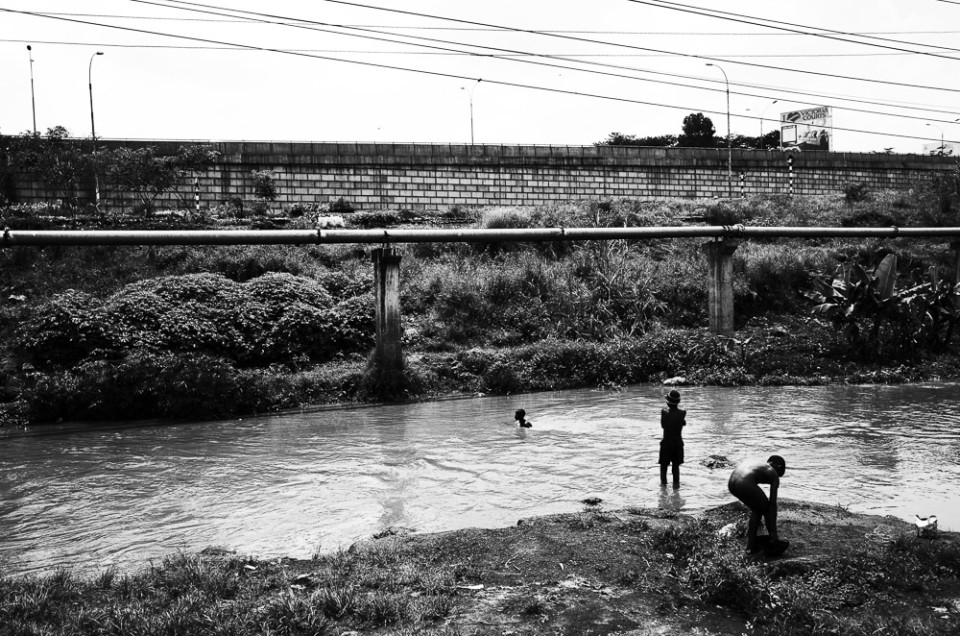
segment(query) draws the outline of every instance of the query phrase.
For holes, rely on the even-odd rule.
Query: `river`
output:
[[[733,500],[725,488],[730,469],[711,470],[699,462],[715,453],[735,460],[778,453],[788,462],[780,497],[841,505],[855,511],[910,518],[938,514],[941,529],[960,530],[960,384],[931,384],[804,387],[682,387],[682,408],[687,408],[686,457],[680,489],[661,489],[656,463],[663,387],[637,386],[621,391],[572,391],[327,410],[225,421],[130,426],[38,427],[29,434],[0,440],[0,574],[41,573],[65,566],[87,575],[109,567],[134,568],[177,551],[194,552],[213,545],[260,557],[305,557],[342,548],[393,525],[427,532],[469,527],[503,527],[529,516],[582,510],[584,497],[601,497],[604,507],[656,506],[694,511]],[[525,408],[534,428],[521,430],[512,423],[516,408]]]

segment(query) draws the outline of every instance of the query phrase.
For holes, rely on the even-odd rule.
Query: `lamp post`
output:
[[[768,108],[774,104],[778,103],[779,100],[774,100],[766,105],[761,114],[760,125],[760,142],[761,146],[765,148],[765,145],[763,139],[764,134],[763,132],[763,128],[765,113]]]
[[[96,156],[96,140],[93,97],[92,82],[92,65],[93,59],[97,56],[103,55],[103,52],[98,51],[91,55],[88,65],[88,81],[90,108],[92,141],[93,145],[94,163],[95,193],[95,206],[99,209],[100,199],[99,183]]]
[[[727,119],[727,138],[728,160],[728,195],[732,194],[732,142],[730,122],[730,97],[729,82],[726,74],[722,67],[713,63],[706,63],[706,66],[718,68],[724,76],[726,88],[726,103],[727,107],[726,111]]]
[[[35,100],[34,87],[33,68],[32,49],[31,45],[27,45],[30,67],[31,98],[33,122],[33,133],[36,137],[37,132],[36,119]]]
[[[477,82],[472,86],[469,92],[470,123],[471,145],[475,144],[474,143],[474,126],[473,103],[473,94],[480,82],[482,82],[482,78],[475,81]],[[461,86],[461,90],[466,90],[466,88]]]

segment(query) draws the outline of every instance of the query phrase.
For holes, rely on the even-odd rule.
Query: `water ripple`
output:
[[[942,527],[960,530],[960,388],[952,383],[903,386],[763,387],[737,388],[691,387],[682,391],[687,410],[686,457],[680,490],[660,489],[657,456],[662,387],[640,386],[621,392],[578,391],[351,409],[230,421],[67,432],[4,440],[0,461],[0,565],[5,573],[41,572],[65,565],[88,569],[139,564],[179,550],[192,551],[215,545],[263,557],[286,555],[308,557],[318,549],[333,550],[394,525],[426,531],[511,525],[520,517],[583,510],[582,498],[598,495],[609,508],[632,505],[694,510],[727,502],[726,470],[712,471],[698,461],[717,453],[735,460],[778,453],[788,460],[781,495],[905,518],[937,513]],[[511,422],[516,408],[525,408],[535,427],[521,430]]]

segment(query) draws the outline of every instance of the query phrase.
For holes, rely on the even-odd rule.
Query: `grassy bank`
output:
[[[429,535],[389,535],[356,544],[348,550],[303,561],[284,559],[264,561],[227,554],[177,555],[133,574],[108,570],[87,579],[64,570],[45,577],[0,578],[0,636],[90,634],[281,635],[388,634],[633,634],[672,633],[778,635],[840,634],[889,636],[955,634],[960,627],[960,536],[945,532],[934,538],[918,538],[910,526],[894,519],[853,514],[841,508],[782,500],[780,534],[792,542],[786,556],[774,560],[745,554],[745,511],[735,503],[691,517],[666,510],[638,509],[607,511],[594,504],[577,513],[524,520],[513,528],[481,530],[472,529]]]
[[[224,417],[328,403],[427,398],[460,393],[502,393],[580,387],[613,387],[680,376],[689,382],[729,385],[846,382],[892,382],[960,376],[960,358],[951,337],[957,318],[949,286],[941,283],[924,297],[915,294],[846,320],[844,311],[815,314],[809,295],[841,267],[862,267],[869,277],[889,254],[898,258],[898,289],[917,288],[933,270],[944,281],[953,271],[952,252],[944,242],[903,238],[884,240],[810,239],[758,239],[744,242],[734,255],[737,335],[724,339],[706,332],[706,264],[699,239],[569,243],[413,244],[402,248],[401,285],[406,371],[402,380],[385,388],[367,362],[374,334],[370,255],[356,245],[308,246],[13,248],[0,251],[0,394],[3,422],[99,419]],[[708,223],[799,226],[954,225],[955,210],[927,192],[869,193],[854,188],[853,194],[808,198],[773,197],[732,201],[591,201],[529,209],[450,210],[418,217],[402,210],[346,214],[347,226],[543,227],[650,226]],[[22,227],[53,222],[24,215],[3,220]],[[312,227],[315,221],[301,212],[285,226]],[[218,219],[206,219],[205,226],[220,227]]]

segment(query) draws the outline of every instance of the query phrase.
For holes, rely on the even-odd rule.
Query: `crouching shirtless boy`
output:
[[[729,479],[728,485],[729,491],[749,508],[751,512],[748,527],[747,548],[751,553],[759,551],[761,547],[757,536],[762,517],[768,530],[770,545],[780,545],[785,549],[783,542],[779,542],[777,530],[777,496],[780,479],[785,472],[785,460],[776,454],[765,461],[758,460],[746,461],[735,468]],[[758,484],[768,484],[770,488],[769,499]]]

